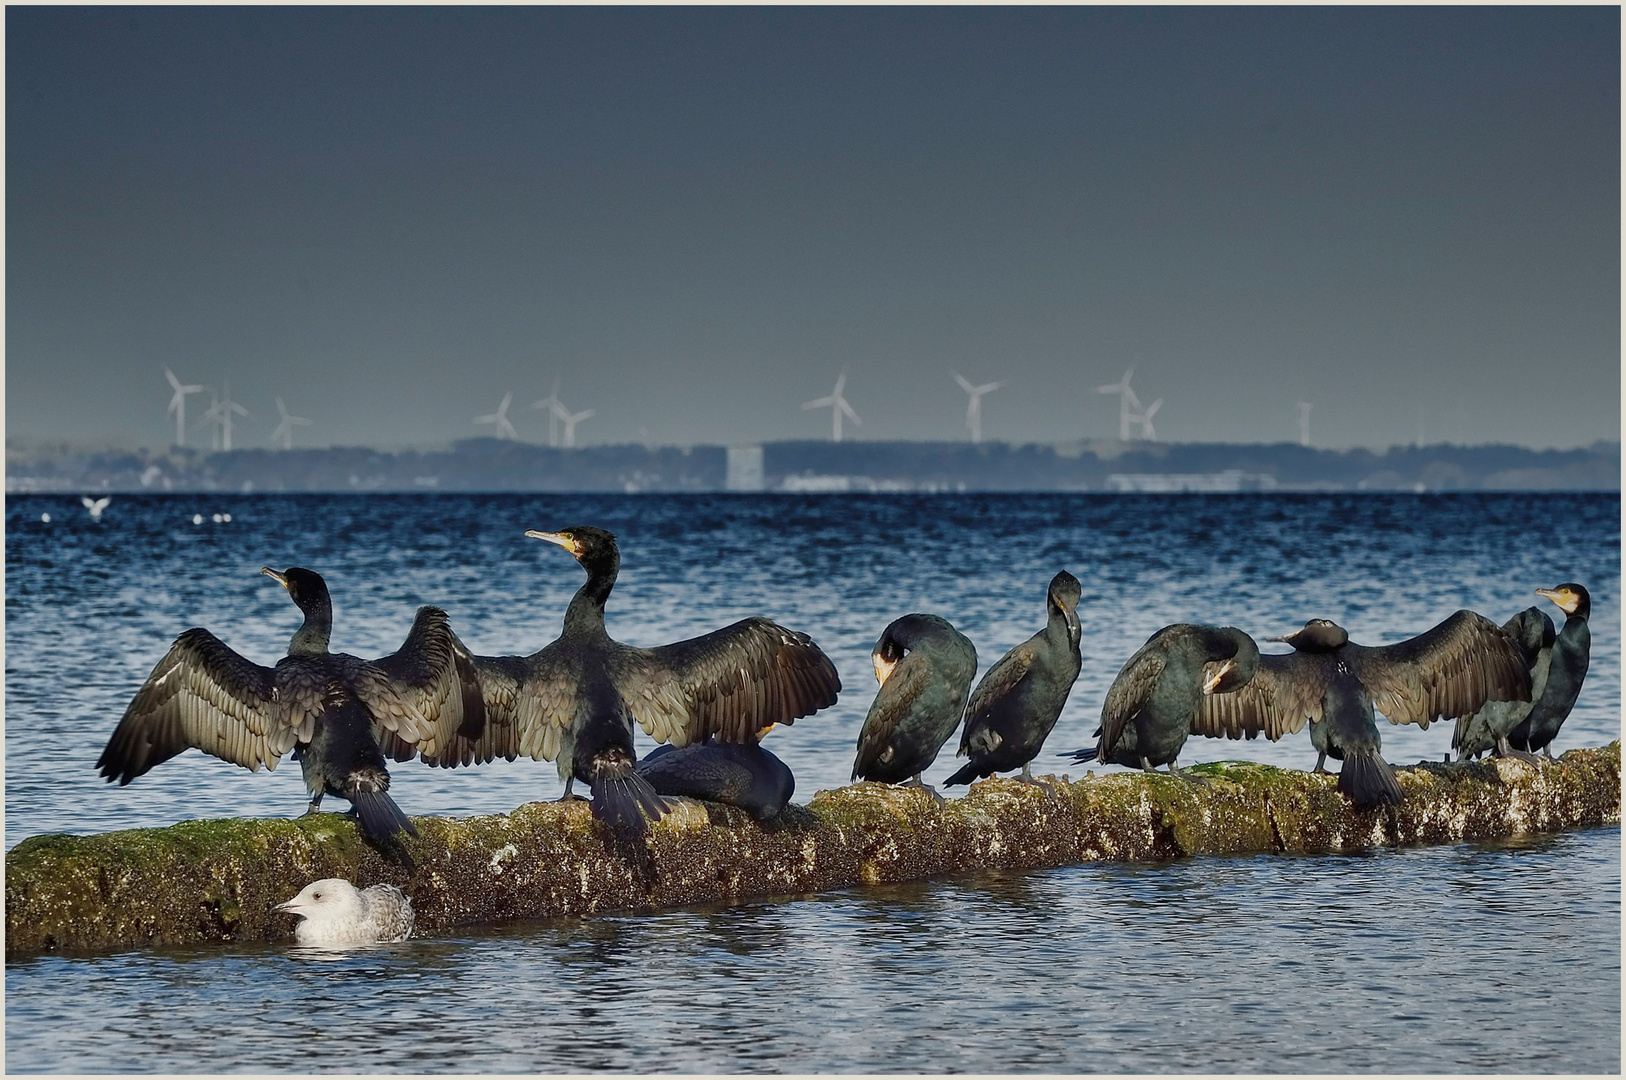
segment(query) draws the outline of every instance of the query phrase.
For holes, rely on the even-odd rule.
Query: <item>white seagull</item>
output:
[[[414,925],[414,914],[409,898],[395,885],[379,884],[360,891],[345,879],[323,879],[311,883],[292,899],[276,906],[273,910],[294,914],[302,918],[295,931],[296,942],[302,946],[343,946],[404,941],[411,935]]]

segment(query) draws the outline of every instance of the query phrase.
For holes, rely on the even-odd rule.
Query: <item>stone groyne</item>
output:
[[[1004,779],[987,780],[941,805],[921,790],[866,783],[824,792],[764,825],[731,808],[684,800],[652,830],[645,848],[631,851],[592,819],[586,803],[531,803],[505,815],[414,819],[420,837],[407,841],[412,866],[393,861],[362,841],[352,821],[332,814],[296,819],[221,819],[88,836],[44,835],[24,841],[6,855],[6,956],[53,951],[107,951],[152,945],[291,940],[293,918],[270,910],[315,878],[398,884],[414,899],[419,937],[501,920],[664,908],[950,875],[983,869],[1046,868],[1093,860],[1155,860],[1197,855],[1340,852],[1389,845],[1440,844],[1620,822],[1620,743],[1530,766],[1517,760],[1419,765],[1397,771],[1406,799],[1400,806],[1358,812],[1335,790],[1333,777],[1246,763],[1214,763],[1185,770],[1204,782],[1135,773],[1093,774],[1046,788]]]

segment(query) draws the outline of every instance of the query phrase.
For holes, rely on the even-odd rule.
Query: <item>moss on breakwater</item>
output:
[[[684,800],[653,829],[644,853],[627,851],[593,820],[585,802],[527,804],[506,815],[415,819],[420,836],[407,842],[413,866],[394,863],[363,842],[351,820],[333,814],[294,819],[227,819],[79,837],[56,834],[27,839],[6,855],[7,957],[52,950],[97,951],[146,945],[290,939],[293,920],[270,909],[319,877],[344,877],[361,884],[392,882],[412,895],[420,936],[498,920],[657,908],[915,879],[979,869],[1041,868],[1099,859],[1162,859],[1203,854],[1344,852],[1379,845],[1449,843],[1620,821],[1620,743],[1605,747],[1570,751],[1558,762],[1425,763],[1396,772],[1407,797],[1399,807],[1356,812],[1336,790],[1334,777],[1247,763],[1215,763],[1187,769],[1203,782],[1134,773],[1095,775],[1045,788],[1000,778],[974,784],[966,796],[940,805],[923,791],[868,782],[824,792],[763,825],[732,808]]]

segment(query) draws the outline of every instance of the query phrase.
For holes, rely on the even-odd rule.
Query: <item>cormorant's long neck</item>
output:
[[[564,631],[567,636],[602,636],[606,633],[604,625],[604,607],[618,577],[619,563],[618,554],[612,553],[609,557],[596,560],[593,565],[584,565],[590,576],[573,597],[565,616]]]
[[[327,653],[330,640],[332,624],[332,609],[330,600],[325,597],[304,609],[305,621],[291,639],[288,651],[289,655],[318,655]]]

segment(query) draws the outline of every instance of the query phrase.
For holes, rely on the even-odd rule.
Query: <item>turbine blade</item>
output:
[[[835,405],[835,400],[832,396],[803,403],[801,407],[804,410],[827,407]]]
[[[977,392],[976,388],[966,379],[956,371],[954,378],[962,389],[969,394],[973,394]]]
[[[838,399],[837,406],[854,424],[861,425],[861,420],[844,399]]]

